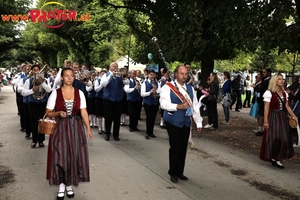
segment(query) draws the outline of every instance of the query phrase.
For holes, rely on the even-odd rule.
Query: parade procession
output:
[[[85,200],[135,200],[144,199],[148,200],[223,199],[227,200],[249,199],[271,199],[300,200],[300,123],[300,65],[298,60],[300,50],[299,39],[300,3],[296,1],[224,1],[218,0],[212,1],[100,0],[79,1],[61,0],[57,1],[43,0],[1,0],[0,5],[0,168],[0,200],[76,199]]]

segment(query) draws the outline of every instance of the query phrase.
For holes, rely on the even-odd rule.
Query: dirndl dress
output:
[[[261,147],[260,155],[260,159],[265,161],[269,161],[273,159],[277,161],[288,159],[293,157],[294,152],[291,135],[289,132],[289,127],[287,117],[287,113],[282,104],[279,98],[276,94],[272,92],[271,97],[268,121],[269,125],[269,129],[264,131]],[[284,105],[287,100],[286,97],[287,96],[284,92],[283,96],[285,97],[283,99]],[[266,98],[265,96],[268,91],[264,94],[264,98]]]
[[[78,182],[90,182],[88,150],[87,141],[84,126],[81,118],[78,114],[80,111],[80,98],[78,89],[75,89],[75,97],[74,101],[64,101],[62,94],[61,89],[57,89],[57,97],[55,107],[55,111],[66,111],[68,115],[66,118],[56,118],[57,126],[54,134],[49,137],[48,151],[47,162],[47,172],[46,177],[50,185],[59,185],[60,183],[64,183],[67,185],[71,185],[78,186]]]

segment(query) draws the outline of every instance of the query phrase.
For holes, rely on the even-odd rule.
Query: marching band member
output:
[[[160,86],[162,87],[166,84],[164,83],[171,82],[170,74],[170,70],[169,72],[166,68],[162,68],[161,70],[162,76],[160,80]],[[164,111],[161,107],[161,113],[160,124],[160,128],[164,129],[165,127],[164,121],[163,119],[163,115]]]
[[[153,132],[155,122],[155,120],[159,105],[159,94],[161,89],[160,86],[155,78],[156,74],[154,70],[150,70],[148,74],[148,79],[145,80],[141,87],[141,95],[143,98],[143,102],[146,115],[146,133],[145,138],[148,139],[150,138],[148,137],[155,138],[157,137],[153,134]]]
[[[136,70],[136,79],[139,83],[141,86],[144,80],[143,75],[142,75],[140,70]],[[140,113],[138,115],[138,119],[141,120],[141,113],[143,101],[143,98],[141,98],[139,104],[138,111],[136,112]]]
[[[95,107],[97,119],[98,128],[98,132],[99,134],[106,133],[105,122],[104,114],[103,97],[103,87],[102,89],[100,82],[101,84],[101,80],[102,76],[107,72],[105,70],[101,70],[98,78],[95,82],[95,84],[94,89],[96,93],[95,96]]]
[[[31,148],[35,148],[37,144],[38,143],[39,143],[39,147],[44,147],[45,134],[39,134],[38,131],[38,120],[42,118],[44,116],[46,108],[46,105],[48,97],[47,93],[51,92],[51,88],[49,84],[46,83],[44,79],[40,76],[35,76],[40,72],[40,68],[42,68],[37,64],[35,64],[31,66],[32,74],[33,72],[34,77],[31,78],[26,80],[22,91],[22,95],[24,96],[28,96],[28,107],[30,115],[31,123],[32,137],[32,141]],[[40,99],[35,97],[36,94],[39,95],[41,90],[45,90],[46,94]],[[33,85],[36,84],[38,85]]]
[[[56,77],[53,85],[52,88],[54,90],[58,88],[60,88],[61,84],[61,77],[60,70]],[[63,68],[68,68],[72,67],[72,64],[70,60],[64,60],[64,64]]]
[[[95,98],[96,92],[94,88],[95,82],[95,78],[96,74],[95,72],[91,72],[90,77],[89,84],[86,84],[87,96],[87,108],[89,116],[90,124],[91,127],[95,127],[97,126],[96,117],[95,102]]]
[[[160,97],[160,106],[165,110],[164,117],[169,138],[170,149],[169,150],[169,169],[168,174],[170,175],[170,179],[173,183],[177,183],[178,179],[186,181],[189,179],[184,175],[184,170],[187,147],[191,124],[191,116],[192,116],[197,126],[197,132],[201,132],[203,119],[200,115],[200,112],[198,108],[198,101],[192,86],[186,83],[186,81],[188,74],[188,69],[184,66],[178,66],[175,71],[176,78],[175,80],[164,85]]]
[[[31,124],[30,115],[28,107],[28,96],[25,96],[21,99],[23,99],[23,108],[25,128],[25,138],[29,139],[30,138],[31,130]],[[20,80],[17,89],[17,93],[18,91],[21,95],[22,93],[23,87],[25,82],[28,78],[28,75],[31,69],[28,65],[24,65],[26,66],[25,76]]]
[[[123,96],[123,88],[124,84],[122,78],[118,76],[117,75],[118,65],[115,61],[110,64],[109,70],[106,74],[102,76],[101,81],[101,87],[103,87],[103,97],[104,115],[105,119],[106,135],[105,140],[108,141],[110,140],[112,122],[114,122],[113,129],[113,136],[115,141],[119,141],[120,120],[121,112],[121,103]]]
[[[137,129],[139,117],[140,113],[139,112],[140,101],[141,99],[140,92],[140,84],[138,80],[136,80],[136,72],[135,70],[131,70],[130,73],[129,84],[124,86],[124,90],[127,94],[127,101],[128,105],[129,119],[130,123],[129,124],[129,130],[130,132],[135,131],[139,131],[138,127]]]
[[[19,92],[16,92],[16,102],[18,110],[18,114],[20,117],[20,124],[21,128],[20,131],[25,132],[25,121],[23,109],[23,97]],[[12,82],[15,86],[17,91],[19,82],[25,77],[26,68],[26,64],[24,63],[22,63],[21,66],[21,72],[16,76],[15,77]]]
[[[123,93],[122,106],[121,106],[122,108],[120,120],[120,125],[123,126],[127,126],[126,121],[126,116],[128,113],[127,96],[126,92],[123,89]],[[123,80],[123,84],[126,85],[130,84],[128,83],[127,68],[126,69],[125,67],[120,69],[120,76],[121,76]]]

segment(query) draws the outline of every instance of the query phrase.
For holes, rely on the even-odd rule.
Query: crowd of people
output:
[[[72,185],[77,186],[79,182],[86,182],[90,180],[89,173],[88,147],[86,137],[93,139],[92,128],[97,128],[98,135],[104,135],[105,141],[110,141],[111,136],[116,142],[120,141],[120,126],[127,126],[130,132],[140,132],[145,129],[144,136],[146,140],[156,138],[154,130],[157,114],[160,110],[160,120],[159,127],[167,130],[169,137],[169,171],[170,179],[173,183],[177,183],[179,179],[185,181],[189,179],[184,175],[185,160],[188,143],[191,139],[192,129],[192,123],[196,122],[197,132],[201,132],[203,119],[199,110],[207,110],[208,116],[208,124],[203,127],[215,132],[219,127],[218,103],[221,102],[223,108],[225,120],[220,123],[230,125],[230,112],[235,105],[235,112],[247,107],[253,109],[253,104],[257,102],[257,119],[258,129],[254,131],[257,136],[263,136],[260,157],[263,160],[271,162],[273,166],[284,168],[280,161],[293,157],[293,144],[286,118],[288,112],[295,120],[300,113],[300,108],[296,109],[300,97],[299,84],[285,89],[282,75],[272,75],[270,68],[257,73],[256,81],[252,84],[249,76],[243,78],[240,73],[232,80],[229,72],[224,72],[222,85],[217,73],[212,72],[205,83],[201,83],[201,78],[191,67],[191,63],[186,63],[177,67],[172,77],[168,69],[162,68],[159,73],[153,70],[145,69],[142,74],[140,70],[130,70],[125,66],[120,69],[116,62],[112,62],[109,67],[98,72],[76,62],[65,60],[64,67],[59,70],[44,70],[40,64],[29,65],[24,62],[21,66],[22,71],[17,74],[12,81],[16,88],[16,100],[20,117],[20,130],[25,133],[25,137],[32,140],[31,148],[44,147],[45,135],[38,132],[38,120],[45,116],[56,119],[57,127],[49,139],[47,165],[47,178],[51,185],[59,185],[57,199],[64,199],[65,192],[70,199],[75,196]],[[139,127],[139,121],[141,117],[142,107],[146,116],[146,127]],[[246,98],[242,103],[242,96],[245,92]],[[254,94],[251,100],[252,87]]]

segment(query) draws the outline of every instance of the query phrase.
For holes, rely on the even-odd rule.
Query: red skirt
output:
[[[269,161],[272,159],[279,161],[282,160],[292,158],[294,154],[294,150],[293,147],[291,134],[289,132],[289,127],[287,117],[287,115],[285,111],[280,110],[272,111],[271,109],[269,116],[269,129],[264,131],[261,147],[260,155],[260,159],[264,160],[265,161]]]
[[[47,166],[47,170],[46,177],[50,185],[59,185],[60,183],[64,183],[68,186],[71,185],[78,186],[79,182],[90,182],[89,167],[89,160],[88,153],[87,140],[82,120],[78,115],[73,115],[68,117],[57,120],[57,127],[53,135],[50,136],[49,141],[48,147]]]

